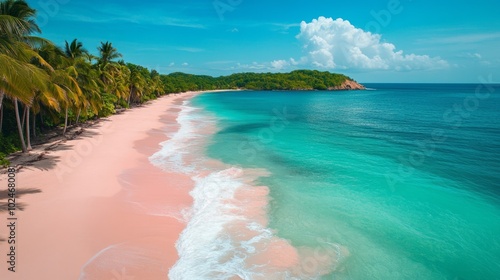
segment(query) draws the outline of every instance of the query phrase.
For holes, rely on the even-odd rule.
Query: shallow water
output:
[[[177,135],[177,144],[170,142],[152,160],[166,168],[176,166],[191,174],[197,184],[191,195],[195,198],[195,205],[187,217],[190,221],[179,242],[180,260],[170,273],[172,279],[493,279],[500,275],[500,88],[474,85],[399,85],[372,84],[367,86],[375,90],[346,92],[247,92],[205,93],[186,103],[178,120],[185,131]],[[174,151],[183,150],[184,158]]]

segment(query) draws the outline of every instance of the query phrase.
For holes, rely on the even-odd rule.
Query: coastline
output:
[[[165,172],[149,163],[148,157],[160,149],[160,143],[168,139],[167,133],[178,129],[175,119],[179,111],[175,106],[202,92],[189,92],[178,95],[168,95],[144,105],[110,117],[85,130],[76,139],[53,146],[49,143],[36,147],[32,153],[43,152],[43,156],[17,172],[17,204],[23,211],[17,210],[16,274],[1,268],[0,277],[11,279],[113,279],[119,276],[152,279],[164,279],[169,269],[178,259],[175,243],[186,224],[178,214],[193,203],[189,193],[193,186],[192,179],[185,175]],[[0,252],[6,252],[8,247],[5,231],[1,231]],[[7,211],[1,211],[0,220],[7,221]],[[0,185],[6,185],[6,175],[0,178]]]
[[[212,135],[220,131],[220,120],[213,112],[185,102],[182,106],[177,121],[180,128],[172,135],[170,140],[162,144],[162,149],[150,157],[151,163],[168,170],[176,170],[190,176],[195,184],[190,192],[192,199],[192,206],[186,212],[187,224],[177,241],[179,259],[169,271],[168,276],[172,279],[209,279],[214,277],[224,279],[292,279],[314,279],[318,276],[330,273],[349,253],[348,249],[339,244],[331,243],[323,244],[319,247],[300,246],[296,247],[288,240],[277,235],[274,229],[269,226],[268,208],[271,200],[269,186],[259,183],[260,178],[272,175],[265,167],[245,168],[235,164],[226,163],[216,158],[206,155],[206,147],[214,140]]]

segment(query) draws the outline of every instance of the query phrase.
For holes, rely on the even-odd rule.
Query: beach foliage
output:
[[[10,161],[6,158],[6,155],[0,152],[0,166],[3,167],[8,167],[10,165]]]

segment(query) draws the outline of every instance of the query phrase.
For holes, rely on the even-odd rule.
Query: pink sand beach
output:
[[[97,124],[86,129],[76,139],[53,145],[49,143],[35,148],[31,155],[43,154],[40,160],[21,168],[17,173],[17,204],[22,210],[16,210],[16,252],[15,273],[7,271],[5,262],[10,245],[7,241],[6,221],[8,217],[6,209],[0,212],[1,225],[0,238],[1,266],[0,279],[167,279],[168,272],[178,258],[175,243],[186,224],[179,213],[193,203],[189,193],[194,182],[185,175],[166,172],[150,164],[148,157],[160,149],[160,143],[167,140],[167,131],[175,131],[178,111],[173,105],[181,103],[197,93],[185,93],[181,95],[166,96],[142,106],[102,120]],[[7,184],[5,173],[0,175],[0,185],[4,190]],[[1,202],[6,202],[4,194]]]

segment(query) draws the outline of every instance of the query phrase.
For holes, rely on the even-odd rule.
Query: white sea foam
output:
[[[237,192],[244,188],[253,188],[239,180],[244,171],[238,168],[232,167],[224,170],[214,172],[205,177],[195,177],[196,186],[190,193],[194,199],[191,218],[177,243],[180,259],[170,271],[169,279],[235,279],[236,275],[242,279],[293,279],[287,270],[256,262],[251,259],[266,253],[266,248],[276,239],[271,230],[259,221],[252,219],[253,215],[247,215],[249,201],[241,201],[237,196]]]
[[[195,178],[196,185],[191,194],[194,199],[191,219],[177,243],[180,258],[169,274],[170,279],[200,279],[215,278],[214,273],[220,274],[216,278],[225,279],[228,273],[245,276],[246,272],[239,268],[244,264],[245,254],[238,254],[229,234],[224,233],[225,225],[235,219],[241,219],[245,218],[231,213],[237,206],[224,202],[232,199],[236,189],[242,184],[231,179],[230,173],[239,171],[235,169],[222,172],[215,172],[204,178]],[[220,259],[235,252],[225,263],[221,263]]]
[[[188,101],[184,101],[180,108],[181,110],[176,120],[180,127],[176,132],[170,135],[170,139],[162,143],[161,142],[162,149],[149,158],[150,162],[156,166],[166,170],[183,173],[190,174],[195,171],[195,162],[189,162],[186,157],[193,152],[193,147],[199,147],[200,141],[204,140],[203,136],[199,133],[201,125],[206,124],[204,125],[215,122],[208,116],[199,114],[199,109],[188,105]]]
[[[222,163],[208,164],[208,159],[203,157],[203,148],[207,138],[213,131],[202,132],[210,125],[215,129],[215,121],[201,111],[185,102],[182,106],[177,121],[180,126],[179,130],[172,135],[170,139],[162,144],[162,149],[149,158],[152,163],[168,171],[181,172],[190,175],[195,183],[195,188],[189,193],[193,198],[193,206],[184,216],[189,220],[176,245],[180,260],[169,271],[169,279],[177,280],[184,279],[316,279],[319,273],[306,271],[301,266],[301,258],[297,249],[293,247],[285,240],[277,237],[267,225],[268,188],[264,186],[254,186],[256,179],[266,173],[227,166]],[[211,166],[211,170],[206,169]]]

